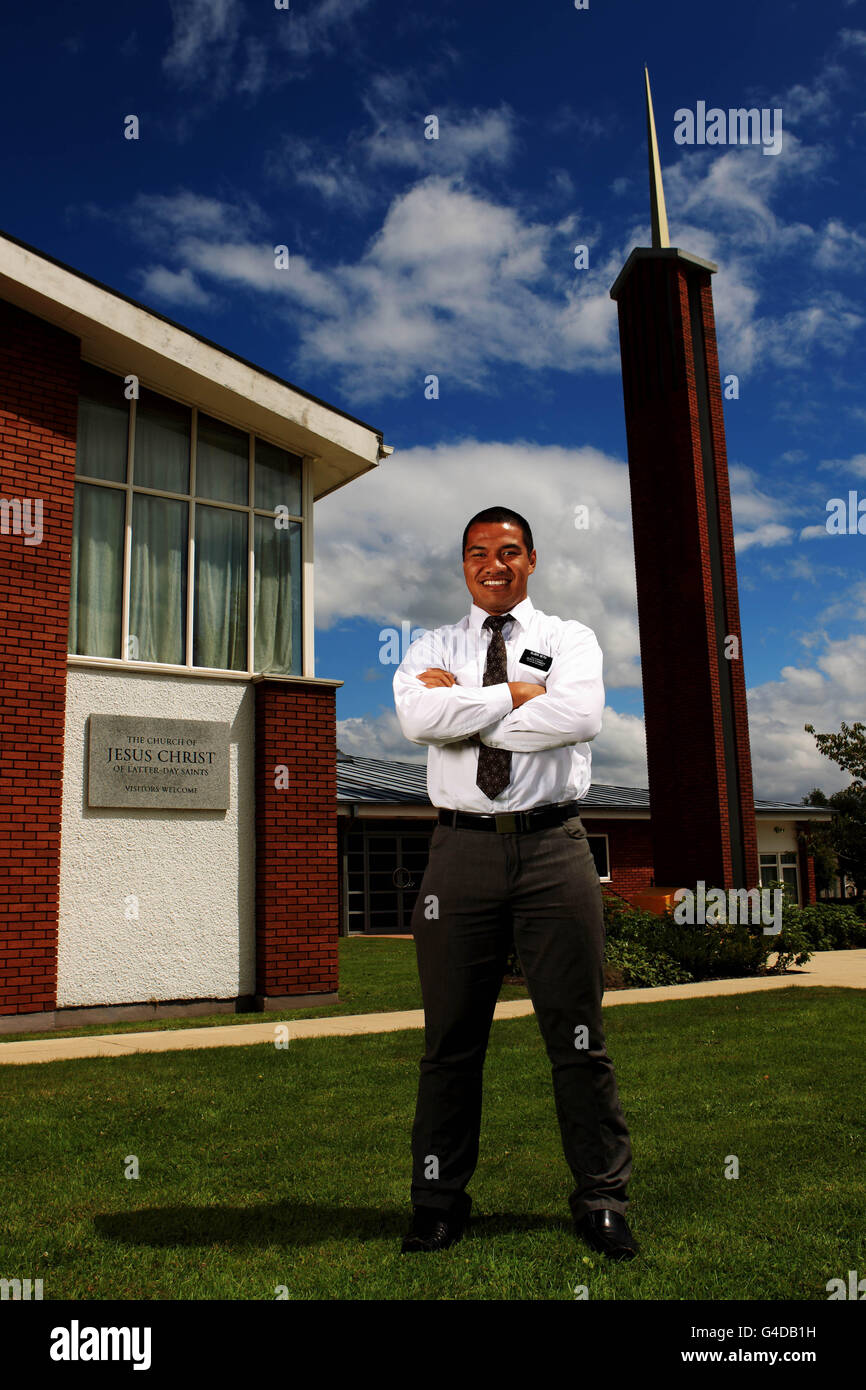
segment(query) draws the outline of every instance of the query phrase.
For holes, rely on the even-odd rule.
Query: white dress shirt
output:
[[[581,799],[589,789],[591,768],[590,742],[601,730],[605,695],[602,677],[602,653],[593,630],[581,623],[544,614],[527,597],[512,608],[513,619],[502,628],[506,648],[508,680],[544,684],[546,692],[515,709],[507,682],[485,687],[482,682],[492,630],[482,628],[488,614],[473,603],[467,618],[420,635],[411,645],[394,676],[393,686],[397,716],[404,735],[412,742],[428,745],[427,788],[433,806],[483,814],[520,810]],[[513,751],[510,783],[493,801],[476,784],[479,746],[470,737],[476,733],[487,746]],[[443,669],[457,677],[454,686],[428,688],[416,677],[431,666]],[[519,658],[527,653],[553,660],[546,671]]]

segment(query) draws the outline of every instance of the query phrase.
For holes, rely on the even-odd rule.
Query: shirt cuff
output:
[[[493,686],[482,688],[482,696],[490,706],[490,725],[497,723],[513,710],[513,704],[511,692],[507,681]]]

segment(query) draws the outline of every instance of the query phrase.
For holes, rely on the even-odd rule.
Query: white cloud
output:
[[[296,4],[281,17],[286,21],[278,32],[278,43],[297,58],[306,59],[317,53],[331,53],[337,47],[351,43],[356,35],[352,21],[371,5],[372,0],[319,0],[318,4],[313,3],[302,8]]]
[[[624,464],[593,449],[550,448],[529,443],[501,444],[464,440],[453,445],[407,450],[353,485],[324,499],[317,507],[317,611],[323,627],[347,617],[371,621],[370,663],[377,658],[381,626],[433,627],[460,619],[469,603],[458,552],[464,524],[476,510],[499,502],[528,516],[538,552],[538,568],[529,585],[530,597],[541,610],[582,620],[595,630],[604,651],[606,688],[639,685],[639,649],[627,471]],[[866,637],[856,634],[836,641],[823,632],[800,634],[810,663],[785,665],[778,678],[751,689],[748,698],[755,794],[760,798],[798,801],[814,784],[833,791],[850,780],[821,756],[802,726],[809,721],[822,731],[862,717],[862,692],[866,685]],[[647,786],[642,718],[606,707],[603,731],[593,745],[593,780],[625,786]],[[423,760],[404,739],[387,703],[380,713],[340,723],[340,746],[361,756]],[[750,485],[750,471],[737,469],[737,488],[762,545],[774,523],[761,519],[773,500]],[[866,583],[821,619],[866,620]],[[574,530],[574,509],[580,503],[590,507],[590,530]]]
[[[170,46],[163,59],[163,66],[167,74],[185,84],[208,83],[222,89],[228,80],[240,29],[242,10],[237,0],[211,0],[205,5],[196,0],[170,0],[173,25]]]
[[[846,473],[850,472],[859,477],[866,477],[866,454],[858,453],[847,459],[832,459],[822,460],[818,465],[820,469]]]
[[[516,142],[514,113],[504,104],[499,110],[475,110],[463,114],[451,113],[447,107],[429,113],[437,116],[439,121],[438,139],[426,139],[424,121],[419,117],[381,120],[374,131],[361,142],[360,153],[372,167],[391,165],[415,170],[420,173],[464,174],[471,168],[480,168],[487,164],[503,166],[512,158]]]
[[[866,624],[866,580],[850,583],[850,571],[844,570],[841,575],[847,586],[839,598],[835,599],[825,606],[817,616],[817,622],[828,623],[841,620],[848,624],[859,623]]]
[[[252,96],[257,95],[266,85],[268,73],[268,50],[264,43],[255,38],[250,38],[245,41],[246,64],[241,73],[237,86],[239,92]]]
[[[854,30],[846,28],[840,31],[839,37],[842,47],[846,49],[852,49],[862,54],[866,55],[866,31],[862,30]]]
[[[601,733],[591,742],[592,762],[591,774],[593,783],[636,788],[648,788],[648,778],[644,721],[642,717],[620,713],[611,707],[605,706]]]
[[[843,269],[854,271],[863,271],[863,259],[866,254],[866,235],[857,229],[847,227],[837,219],[829,219],[822,229],[820,235],[821,240],[815,253],[815,264],[821,268],[830,270]]]
[[[155,267],[149,270],[143,270],[139,273],[143,294],[150,298],[183,306],[208,307],[212,304],[212,297],[198,285],[187,267],[177,274],[162,267]]]
[[[496,387],[496,371],[503,366],[611,371],[620,364],[615,310],[607,292],[614,273],[610,261],[584,272],[573,271],[574,234],[569,221],[556,227],[524,219],[517,210],[465,190],[456,180],[430,177],[393,199],[380,230],[357,262],[319,270],[301,256],[293,256],[288,272],[274,271],[272,246],[188,237],[174,240],[175,256],[198,275],[283,296],[292,302],[292,322],[298,322],[297,307],[311,311],[303,324],[299,366],[326,368],[339,375],[344,396],[363,402],[412,387],[421,393],[428,373],[440,375],[440,390]]]
[[[604,679],[607,687],[639,684],[639,649],[629,490],[625,464],[589,447],[569,449],[525,442],[502,444],[463,440],[453,444],[399,451],[377,469],[320,501],[316,510],[316,607],[319,626],[328,627],[343,618],[366,618],[372,623],[370,662],[378,657],[378,629],[410,621],[413,627],[431,628],[458,620],[470,607],[459,554],[463,529],[470,516],[488,505],[504,504],[528,517],[538,552],[538,566],[528,585],[533,604],[547,613],[579,619],[595,630],[605,655]],[[581,504],[589,508],[589,530],[575,530],[575,508]]]
[[[173,194],[137,194],[125,215],[125,222],[135,234],[150,244],[176,249],[179,238],[200,236],[216,240],[248,234],[249,230],[264,218],[256,203],[249,201],[243,205],[186,190],[181,190]]]
[[[256,35],[242,36],[241,31],[247,16],[239,0],[169,0],[172,17],[171,39],[161,65],[172,81],[207,94],[200,110],[187,109],[185,116],[202,116],[208,107],[232,93],[256,96],[269,84],[281,85],[295,77],[306,75],[308,60],[320,53],[332,53],[339,44],[358,43],[354,22],[373,0],[324,0],[301,7],[293,5],[284,10],[270,9],[271,28],[265,39]]]
[[[375,715],[337,720],[337,745],[342,752],[358,757],[426,764],[427,749],[406,739],[401,729],[393,707]]]
[[[327,203],[357,214],[385,201],[389,193],[382,187],[385,176],[398,170],[408,174],[464,177],[471,172],[503,167],[513,158],[517,145],[515,112],[504,102],[498,109],[464,109],[436,102],[432,111],[417,102],[418,83],[403,74],[381,73],[373,76],[361,99],[367,122],[349,128],[341,145],[336,149],[326,138],[302,138],[295,132],[280,141],[265,157],[265,173],[280,184],[290,179],[317,193]],[[439,123],[438,138],[427,138],[427,116],[435,115]],[[574,188],[566,171],[559,170],[557,186]]]
[[[735,548],[738,555],[755,546],[764,547],[786,543],[792,539],[793,533],[791,528],[775,523],[766,523],[750,533],[735,535]]]
[[[637,716],[621,714],[609,706],[605,706],[602,731],[591,743],[593,784],[603,783],[617,786],[647,788],[646,750],[643,720]],[[427,748],[406,740],[392,707],[370,716],[348,718],[337,722],[337,745],[342,751],[354,756],[413,763],[426,766]]]
[[[850,724],[863,717],[862,692],[866,685],[866,636],[859,633],[834,642],[821,634],[822,647],[809,665],[785,665],[778,678],[749,689],[748,704],[754,794],[758,799],[797,802],[813,787],[818,785],[828,794],[850,784],[850,775],[819,753],[813,736],[806,733],[803,725],[811,722],[819,732],[837,731],[842,721]],[[609,706],[605,708],[602,731],[592,744],[593,782],[635,787],[648,786],[643,719],[620,713]],[[393,709],[384,709],[376,715],[338,722],[338,744],[344,751],[362,756],[424,763],[427,751],[404,740]],[[812,635],[802,636],[806,647],[815,645]],[[861,592],[861,617],[864,597]]]
[[[850,723],[863,718],[863,691],[866,687],[866,635],[856,634],[840,640],[827,640],[811,666],[783,666],[779,679],[762,684],[748,691],[748,702],[754,789],[758,798],[797,801],[815,785],[829,793],[848,785],[852,777],[818,752],[813,736],[804,732],[804,723],[812,723],[818,732],[838,731],[841,721]]]
[[[850,301],[844,295],[825,291],[821,299],[764,324],[762,350],[767,360],[782,366],[797,367],[805,362],[815,347],[838,357],[846,356],[859,328],[863,323],[863,316],[848,307]]]
[[[339,207],[357,215],[365,212],[382,197],[377,183],[365,176],[358,160],[342,151],[334,151],[323,141],[314,142],[293,134],[265,155],[264,166],[267,177],[279,183],[285,183],[289,177],[302,187],[313,190],[329,207]]]
[[[804,366],[818,350],[838,356],[848,353],[864,317],[851,308],[850,293],[828,288],[823,274],[819,281],[802,277],[796,305],[782,314],[760,300],[768,282],[766,266],[787,255],[826,273],[853,266],[862,269],[861,232],[832,217],[818,230],[799,220],[788,221],[775,208],[792,186],[798,189],[820,177],[836,154],[835,147],[805,141],[786,129],[782,155],[766,158],[759,147],[737,146],[722,152],[690,146],[664,174],[672,242],[720,265],[714,280],[714,306],[721,356],[738,374],[775,367],[794,369]]]
[[[558,224],[539,220],[512,195],[485,191],[480,178],[498,179],[526,134],[512,106],[466,109],[422,100],[428,74],[404,70],[372,73],[361,98],[365,114],[340,145],[297,135],[264,157],[267,174],[316,192],[329,207],[367,216],[382,201],[382,222],[365,247],[343,261],[329,264],[294,255],[291,274],[282,278],[268,269],[268,257],[239,226],[186,225],[187,233],[213,244],[169,242],[176,265],[150,269],[147,280],[168,302],[193,303],[202,272],[290,300],[293,327],[302,344],[291,371],[330,370],[350,405],[416,389],[431,371],[465,389],[495,389],[497,372],[504,364],[529,370],[619,371],[616,313],[607,291],[633,244],[649,240],[642,219],[619,244],[579,209]],[[720,265],[714,284],[715,312],[724,369],[743,373],[804,368],[817,353],[844,356],[864,322],[846,294],[827,289],[826,276],[863,264],[866,232],[831,215],[819,229],[778,211],[783,198],[822,177],[838,154],[838,144],[818,143],[812,134],[823,118],[838,118],[838,93],[853,81],[840,60],[862,50],[864,30],[843,28],[809,84],[797,83],[768,101],[783,108],[786,123],[783,154],[767,159],[759,147],[684,150],[664,174],[673,241]],[[239,33],[244,14],[236,0],[218,0],[204,8],[190,0],[171,0],[174,27],[165,69],[187,81],[199,80],[217,94],[232,84],[254,95],[268,80],[285,81],[313,54],[330,52],[358,39],[357,22],[372,0],[328,0],[273,15],[274,44]],[[800,278],[795,299],[762,301],[769,266],[788,255],[821,275]],[[574,197],[570,171],[553,168],[544,196]],[[547,122],[562,131],[586,121],[585,114],[565,103]],[[575,272],[570,249],[579,239],[590,245],[591,270]],[[440,117],[440,139],[424,140],[424,116]],[[789,128],[800,116],[812,142]],[[620,177],[610,186],[617,196],[631,185]],[[610,135],[608,114],[596,134]],[[228,218],[227,204],[209,203]]]
[[[794,509],[791,503],[781,498],[778,494],[764,491],[755,471],[739,464],[729,466],[729,476],[732,510],[735,527],[735,548],[738,554],[755,547],[768,547],[786,543],[792,539],[794,531],[780,519]]]

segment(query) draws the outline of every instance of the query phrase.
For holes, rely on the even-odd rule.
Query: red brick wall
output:
[[[53,1010],[56,997],[60,841],[72,524],[80,347],[78,339],[0,300],[0,495],[5,499],[42,499],[42,541],[25,545],[23,535],[0,534],[0,666],[3,672],[3,713],[0,758],[0,1015]]]
[[[746,688],[739,607],[732,513],[731,507],[720,370],[715,327],[712,289],[709,272],[702,272],[700,293],[713,450],[716,464],[715,476],[722,558],[725,622],[725,634],[736,634],[740,639],[740,658],[726,662],[730,673],[739,786],[739,806],[745,853],[747,886],[757,886],[759,879],[759,869]]]
[[[257,996],[263,998],[336,992],[338,984],[339,890],[337,847],[335,687],[264,679],[255,683],[256,701],[255,793],[256,797],[256,886]],[[276,768],[288,768],[288,788],[275,788]]]
[[[795,829],[798,835],[798,861],[800,884],[801,905],[805,906],[817,901],[817,894],[815,876],[815,864],[813,855],[809,851],[809,840],[811,832],[811,826],[809,822],[796,822]],[[799,839],[801,832],[805,838]]]
[[[651,886],[653,875],[652,844],[651,824],[649,820],[615,820],[597,819],[582,815],[581,820],[589,835],[607,835],[611,881],[602,885],[603,891],[629,898],[630,893],[642,891]]]
[[[733,886],[717,654],[727,633],[740,634],[721,399],[708,272],[669,257],[637,260],[619,293],[618,302],[638,601],[649,786],[653,816],[653,861],[657,886],[684,886],[702,879],[712,886]],[[689,305],[689,276],[699,281],[707,369],[710,430],[715,458],[725,632],[718,633],[714,608],[708,518],[704,488],[697,382]],[[758,865],[741,646],[739,661],[731,663],[740,811],[743,820],[747,886],[758,884]]]

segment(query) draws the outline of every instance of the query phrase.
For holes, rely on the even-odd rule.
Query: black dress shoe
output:
[[[422,1252],[445,1249],[460,1240],[469,1221],[469,1206],[472,1202],[467,1198],[467,1203],[456,1206],[450,1210],[420,1206],[414,1207],[411,1228],[402,1242],[401,1253]]]
[[[634,1259],[638,1252],[638,1248],[623,1215],[612,1209],[592,1209],[574,1224],[578,1233],[593,1248],[618,1261]]]

